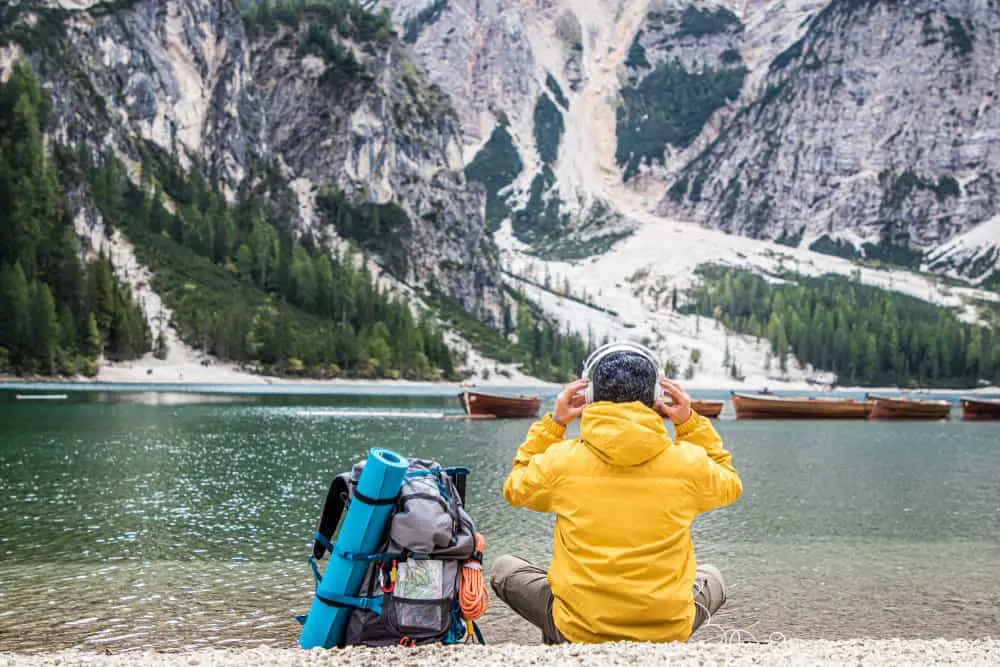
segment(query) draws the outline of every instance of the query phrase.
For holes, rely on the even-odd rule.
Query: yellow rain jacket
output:
[[[676,428],[677,443],[672,441],[659,414],[638,402],[623,404],[598,402],[584,409],[578,440],[564,440],[565,429],[547,415],[533,425],[515,457],[512,471],[504,485],[504,498],[514,506],[556,514],[553,555],[548,578],[554,597],[553,616],[556,625],[568,641],[593,643],[623,640],[659,642],[688,641],[695,616],[693,592],[696,565],[689,527],[696,515],[734,502],[742,494],[742,482],[710,420],[696,414]]]

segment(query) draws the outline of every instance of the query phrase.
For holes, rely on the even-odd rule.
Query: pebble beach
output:
[[[173,653],[140,651],[114,654],[100,654],[71,651],[31,654],[0,654],[0,665],[21,665],[28,667],[59,665],[90,665],[105,667],[121,665],[160,666],[253,667],[259,665],[350,665],[354,667],[383,667],[387,665],[458,667],[511,667],[517,665],[687,665],[946,665],[1000,665],[1000,640],[856,640],[834,641],[793,639],[765,644],[727,643],[712,641],[660,645],[625,643],[586,646],[572,645],[553,647],[509,644],[476,646],[371,649],[353,648],[327,651],[272,648],[218,650],[212,649]]]

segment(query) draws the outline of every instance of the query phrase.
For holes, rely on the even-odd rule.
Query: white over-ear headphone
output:
[[[581,378],[589,381],[583,393],[586,404],[594,403],[594,385],[591,375],[601,360],[614,352],[628,352],[642,356],[652,364],[656,375],[654,391],[654,401],[660,401],[666,394],[661,385],[662,371],[658,360],[653,352],[649,348],[636,343],[618,342],[604,345],[595,350],[586,360],[582,368]]]

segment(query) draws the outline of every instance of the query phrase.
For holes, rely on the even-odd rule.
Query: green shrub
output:
[[[546,86],[553,95],[557,103],[563,108],[568,110],[570,105],[569,99],[565,95],[559,84],[551,73],[547,73],[546,80]]]
[[[949,197],[958,197],[961,193],[960,185],[956,179],[949,175],[945,175],[940,177],[938,184],[935,190],[939,200],[942,201]]]
[[[959,19],[950,16],[946,16],[947,29],[946,36],[946,41],[947,45],[954,53],[960,57],[965,57],[972,53],[974,46],[974,41],[971,22],[965,24]]]
[[[726,48],[720,55],[720,60],[724,65],[729,66],[743,63],[742,53],[738,49],[732,48]]]
[[[542,160],[546,165],[554,163],[558,157],[559,146],[564,129],[564,122],[562,113],[548,95],[543,94],[538,97],[534,112],[534,134],[537,148]]]
[[[823,235],[810,244],[809,249],[818,253],[851,259],[855,259],[861,257],[861,255],[852,243],[842,239],[833,240],[829,235]]]
[[[643,34],[641,29],[636,35],[629,49],[625,63],[627,67],[638,69],[650,69],[651,65],[648,60],[645,49],[640,42],[640,38]]]
[[[715,9],[702,9],[689,4],[683,11],[679,28],[676,33],[676,37],[691,36],[696,37],[727,32],[742,32],[744,28],[739,18],[731,11],[723,6]]]
[[[448,8],[448,0],[435,0],[432,4],[424,8],[413,17],[404,21],[404,32],[403,41],[409,44],[414,44],[417,40],[424,27],[431,25],[439,20],[444,11]]]

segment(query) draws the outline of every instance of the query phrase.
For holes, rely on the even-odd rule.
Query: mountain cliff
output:
[[[748,102],[703,152],[686,165],[659,208],[660,213],[689,217],[739,234],[803,244],[822,251],[918,264],[923,251],[935,248],[994,216],[999,192],[994,166],[1000,156],[1000,108],[996,104],[996,63],[1000,54],[994,2],[831,2],[810,20],[805,35],[770,62],[762,79],[763,92]],[[982,275],[970,267],[969,278]]]
[[[696,0],[621,0],[597,5],[566,0],[506,3],[466,0],[383,0],[432,79],[454,98],[463,124],[468,174],[487,188],[492,228],[508,223],[512,241],[548,258],[575,258],[601,251],[643,225],[648,213],[844,256],[883,260],[983,283],[996,270],[997,244],[979,226],[992,220],[996,199],[993,169],[1000,123],[994,104],[997,8],[991,1],[768,0],[732,3]]]

